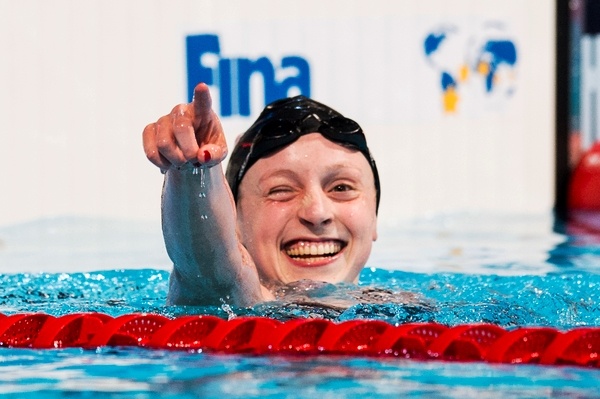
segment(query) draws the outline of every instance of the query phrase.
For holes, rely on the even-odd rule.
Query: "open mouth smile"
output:
[[[284,249],[285,253],[291,258],[298,261],[314,263],[323,260],[328,260],[334,257],[340,253],[346,244],[338,240],[316,241],[306,241],[300,240],[285,244]]]

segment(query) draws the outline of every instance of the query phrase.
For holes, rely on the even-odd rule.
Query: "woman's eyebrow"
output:
[[[354,175],[358,176],[362,174],[362,172],[361,168],[353,165],[349,165],[344,163],[338,163],[340,164],[335,164],[328,166],[328,174],[335,174],[346,173],[350,172]]]
[[[327,164],[324,175],[330,178],[346,173],[350,173],[352,178],[360,178],[364,172],[362,167],[342,162],[332,164],[328,165]],[[271,170],[266,170],[258,180],[258,184],[262,184],[268,180],[274,178],[278,178],[278,177],[297,180],[300,172],[282,166],[281,168],[274,168]]]
[[[282,177],[287,178],[296,178],[297,174],[297,173],[289,169],[275,169],[277,170],[269,171],[265,172],[258,180],[259,184],[263,183],[268,180],[272,178]]]

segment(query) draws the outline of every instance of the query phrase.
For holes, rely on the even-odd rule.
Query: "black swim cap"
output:
[[[258,160],[296,141],[300,136],[310,133],[318,132],[331,141],[346,147],[360,151],[365,156],[371,167],[374,177],[376,192],[376,209],[378,209],[380,198],[380,184],[379,177],[375,162],[367,146],[366,139],[360,126],[353,120],[346,118],[336,111],[320,103],[303,96],[296,96],[275,101],[267,105],[256,121],[241,137],[236,144],[231,154],[226,173],[226,177],[234,197],[237,202],[239,184],[247,171]]]

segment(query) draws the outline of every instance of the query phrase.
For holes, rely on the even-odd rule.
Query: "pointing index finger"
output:
[[[195,87],[193,101],[192,99],[196,120],[198,121],[202,120],[211,116],[212,108],[212,100],[208,86],[204,83],[200,83]]]

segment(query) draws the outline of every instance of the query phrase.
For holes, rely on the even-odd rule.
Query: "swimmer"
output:
[[[221,165],[228,152],[221,123],[212,109],[212,102],[208,87],[202,83],[196,86],[192,103],[177,105],[172,111],[144,128],[143,141],[146,157],[165,174],[162,198],[162,227],[166,248],[173,265],[169,283],[168,303],[178,305],[220,305],[223,301],[238,306],[250,306],[275,299],[284,286],[306,280],[329,283],[355,283],[371,252],[372,244],[377,238],[377,213],[380,196],[380,187],[377,169],[360,126],[327,106],[301,96],[275,101],[266,107],[256,121],[238,140],[231,154],[225,175]]]

